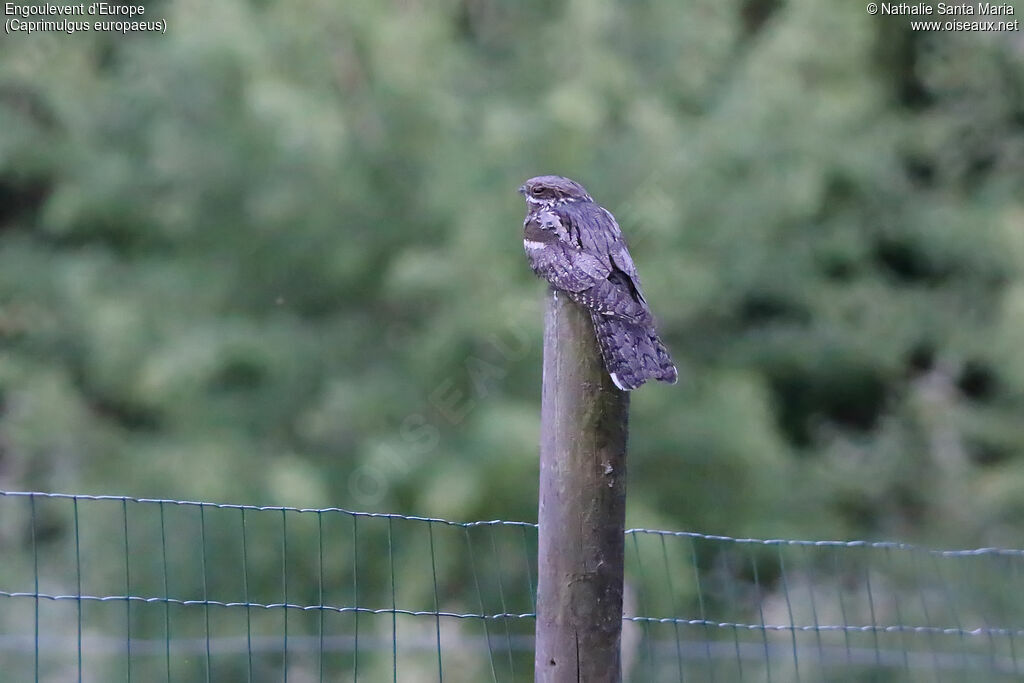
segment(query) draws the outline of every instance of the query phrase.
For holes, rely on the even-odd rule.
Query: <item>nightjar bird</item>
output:
[[[671,356],[657,334],[653,317],[642,291],[637,272],[618,225],[611,213],[593,201],[583,186],[569,178],[548,175],[531,178],[518,189],[527,202],[527,213],[524,222],[524,248],[533,271],[589,311],[606,368],[614,384],[623,391],[632,391],[651,378],[675,384],[678,374]]]

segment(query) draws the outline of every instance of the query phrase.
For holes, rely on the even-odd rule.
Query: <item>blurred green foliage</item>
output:
[[[572,1],[556,7],[536,1],[366,2],[148,2],[147,17],[168,19],[167,35],[39,34],[4,38],[0,52],[0,488],[370,509],[465,519],[535,519],[543,285],[532,278],[521,254],[519,182],[534,174],[574,176],[620,219],[666,339],[684,372],[679,386],[646,386],[634,396],[631,425],[629,524],[742,535],[905,539],[945,546],[1021,545],[1024,515],[1024,40],[1020,33],[912,32],[905,17],[870,17],[859,3],[808,0]],[[6,528],[4,554],[24,547],[24,531]],[[66,514],[54,533],[69,533]]]

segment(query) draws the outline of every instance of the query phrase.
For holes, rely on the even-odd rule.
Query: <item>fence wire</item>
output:
[[[499,520],[463,523],[440,519],[349,511],[99,496],[0,491],[0,650],[5,680],[270,681],[385,680],[532,681],[537,525]],[[746,539],[632,528],[628,531],[623,653],[625,678],[637,681],[897,681],[1020,680],[1023,606],[1019,577],[1024,551],[999,548],[941,551],[894,543]]]

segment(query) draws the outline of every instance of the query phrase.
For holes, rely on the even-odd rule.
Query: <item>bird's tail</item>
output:
[[[636,389],[649,379],[655,379],[674,384],[678,378],[677,369],[668,351],[658,336],[652,323],[631,322],[606,316],[592,312],[591,316],[606,369],[617,387],[624,391]]]

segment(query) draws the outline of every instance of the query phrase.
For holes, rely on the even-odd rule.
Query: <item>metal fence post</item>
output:
[[[621,681],[620,643],[622,619],[628,394],[615,388],[603,366],[589,314],[557,291],[548,302],[545,321],[540,459],[538,582],[535,670],[535,681],[549,683],[585,681],[589,683]]]

